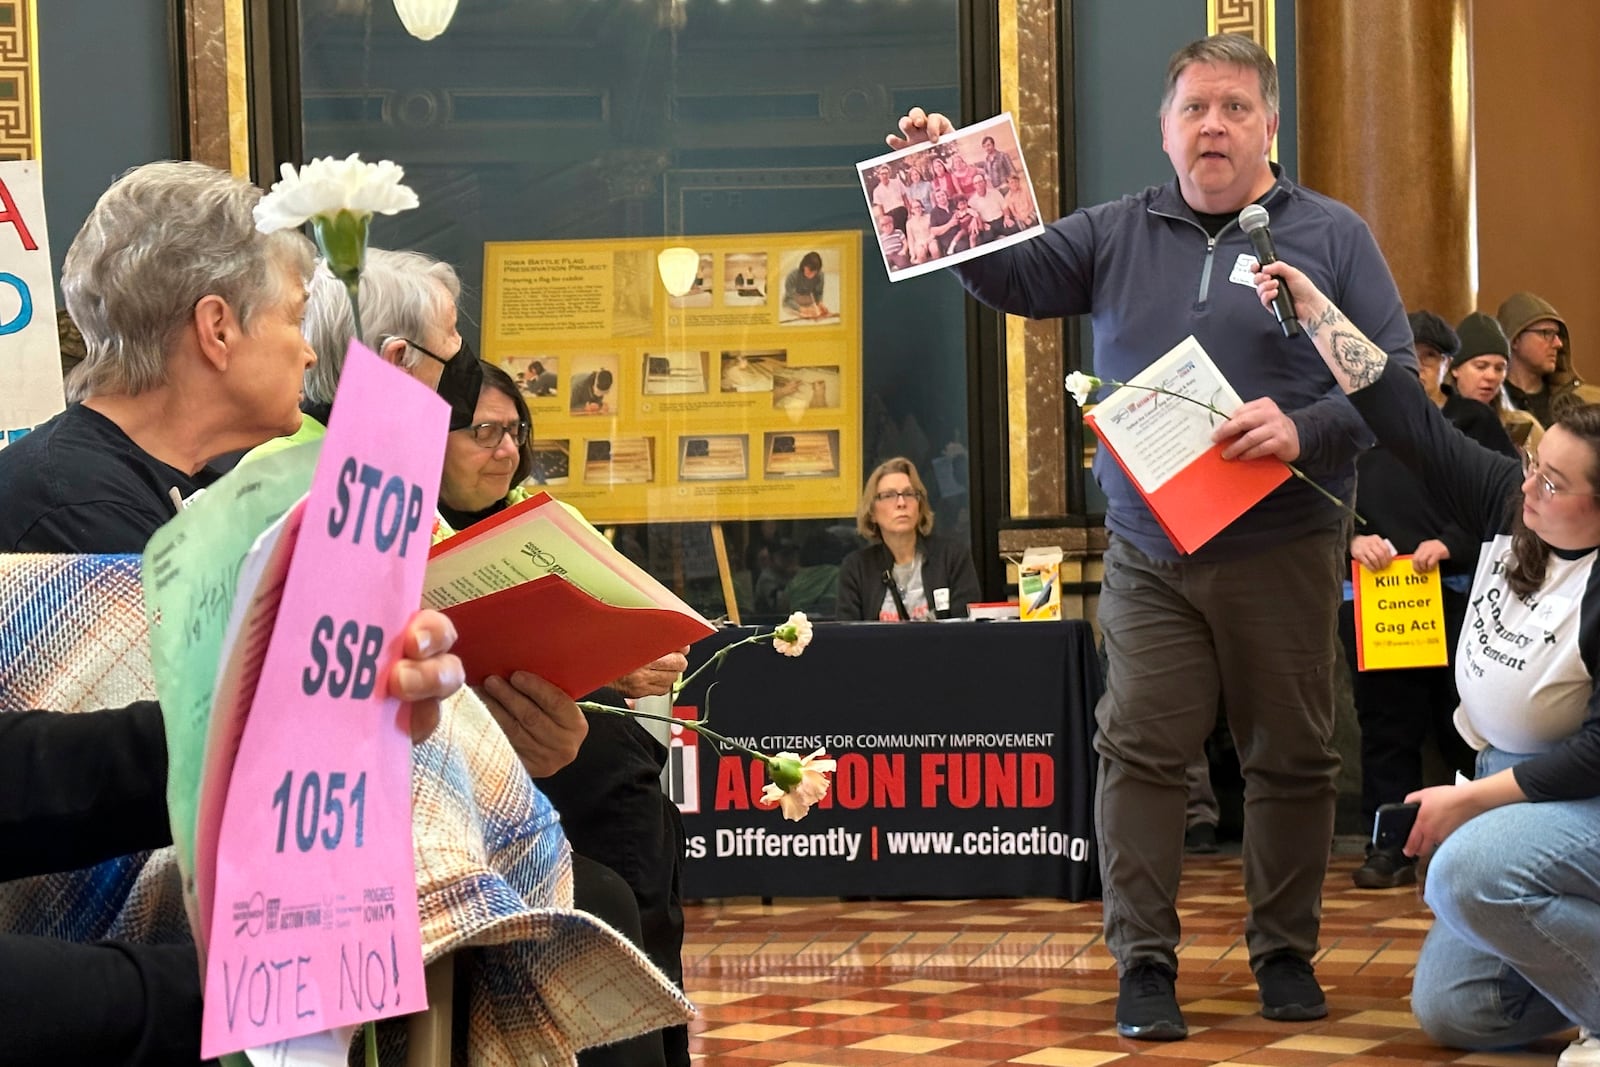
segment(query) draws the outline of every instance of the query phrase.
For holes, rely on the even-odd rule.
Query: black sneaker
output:
[[[1123,1037],[1153,1041],[1172,1041],[1187,1038],[1188,1031],[1175,997],[1175,972],[1164,963],[1146,959],[1134,962],[1125,969],[1120,979],[1116,1011],[1117,1031]]]
[[[1352,877],[1355,886],[1365,889],[1386,889],[1415,884],[1417,879],[1416,859],[1405,855],[1399,848],[1371,849],[1362,866],[1353,872]]]
[[[1216,826],[1212,824],[1200,823],[1186,829],[1184,841],[1185,852],[1191,854],[1215,854],[1219,852]]]
[[[1262,1007],[1261,1014],[1266,1019],[1280,1021],[1307,1021],[1323,1018],[1328,1014],[1325,996],[1314,976],[1312,964],[1292,953],[1285,951],[1269,955],[1255,971]]]

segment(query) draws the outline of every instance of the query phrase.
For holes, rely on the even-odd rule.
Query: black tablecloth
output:
[[[1091,742],[1102,680],[1090,627],[1083,622],[960,622],[931,624],[818,624],[812,646],[799,658],[782,657],[766,645],[741,648],[679,696],[676,715],[690,718],[704,708],[709,681],[712,728],[767,753],[789,751],[805,756],[820,747],[840,762],[829,797],[800,822],[788,822],[774,809],[752,803],[766,780],[761,768],[738,754],[719,754],[687,732],[674,731],[668,787],[683,808],[689,848],[684,877],[685,897],[776,896],[1063,897],[1074,901],[1098,895],[1099,881],[1092,817],[1095,763]],[[734,627],[695,645],[690,667],[755,631]]]

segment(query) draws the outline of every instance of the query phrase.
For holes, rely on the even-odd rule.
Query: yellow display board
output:
[[[660,239],[486,243],[482,334],[484,356],[516,377],[532,412],[536,479],[597,523],[836,517],[854,514],[860,489],[861,363],[860,233],[840,231],[686,237],[698,256],[698,268],[683,273],[680,297],[666,291],[657,256],[669,243]]]
[[[1354,608],[1359,670],[1367,670],[1446,666],[1449,652],[1443,618],[1442,582],[1437,568],[1422,574],[1413,569],[1411,556],[1396,556],[1385,570],[1374,572],[1353,561]]]

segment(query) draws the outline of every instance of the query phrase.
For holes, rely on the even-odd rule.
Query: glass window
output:
[[[487,0],[461,4],[448,31],[428,42],[407,35],[388,0],[301,0],[299,16],[303,154],[391,158],[404,166],[421,209],[373,223],[373,245],[422,250],[454,264],[463,279],[462,332],[478,351],[512,367],[530,395],[540,456],[536,476],[617,531],[617,542],[709,616],[725,611],[708,522],[722,519],[741,615],[760,618],[796,609],[831,615],[837,562],[859,544],[852,515],[864,475],[883,458],[906,454],[924,474],[940,534],[970,541],[966,484],[968,399],[961,288],[942,272],[892,285],[887,282],[854,163],[886,151],[882,137],[912,104],[959,116],[959,5],[957,0]],[[812,331],[748,328],[752,306],[782,319],[781,292],[812,242],[841,255],[833,297],[858,320]],[[613,281],[610,301],[565,283],[517,288],[507,283],[508,262],[544,272],[563,254]],[[702,251],[688,298],[671,298],[655,279],[655,251],[670,244]],[[582,376],[608,367],[624,395],[594,423],[578,422],[572,391]],[[645,286],[651,323],[638,337],[592,337],[622,322],[625,284]],[[576,325],[509,345],[515,316],[569,314]],[[827,510],[796,517],[793,498],[832,479]],[[737,394],[748,388],[771,394],[736,426]],[[485,254],[503,242],[534,242],[531,254],[496,258]]]

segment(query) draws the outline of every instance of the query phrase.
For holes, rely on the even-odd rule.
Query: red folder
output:
[[[665,654],[676,651],[714,631],[699,620],[668,609],[615,607],[598,601],[559,576],[550,575],[443,609],[458,628],[456,650],[466,670],[468,684],[478,685],[489,674],[505,677],[518,670],[527,670],[555,684],[573,697],[580,697]]]
[[[619,606],[602,601],[557,574],[548,574],[440,608],[455,623],[459,637],[453,649],[463,662],[469,684],[477,685],[490,674],[505,677],[520,669],[537,674],[578,698],[666,654],[677,650],[715,632],[694,610],[613,549],[599,533],[541,492],[439,543],[429,553],[433,560],[452,555],[505,526],[542,513],[570,539],[572,548],[607,567],[655,606]]]
[[[1211,447],[1154,491],[1147,491],[1128,471],[1120,456],[1099,429],[1092,411],[1084,418],[1096,431],[1102,444],[1122,468],[1174,545],[1183,554],[1191,554],[1290,477],[1288,465],[1273,457],[1251,460],[1224,460],[1221,445]]]

